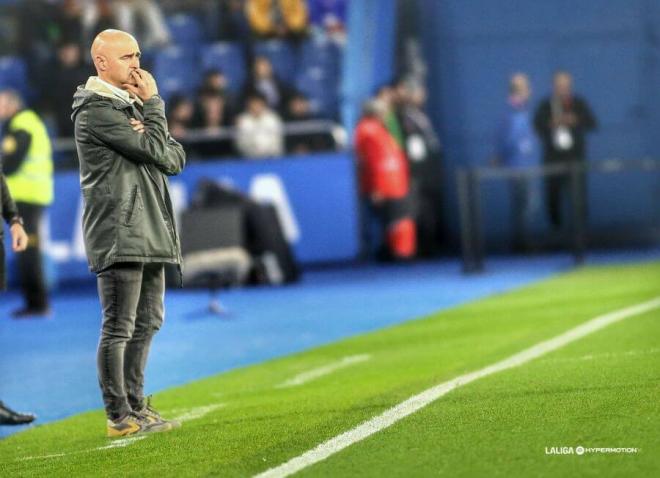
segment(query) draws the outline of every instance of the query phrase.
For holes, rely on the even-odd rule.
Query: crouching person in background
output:
[[[414,258],[417,247],[417,234],[413,208],[410,197],[410,177],[408,165],[403,152],[384,125],[383,119],[386,109],[377,99],[365,104],[362,118],[356,127],[355,144],[359,169],[361,192],[369,209],[378,218],[383,234],[383,244],[379,254],[382,258],[397,260]]]

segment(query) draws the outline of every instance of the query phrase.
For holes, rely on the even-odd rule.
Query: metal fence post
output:
[[[586,238],[586,204],[585,191],[586,169],[583,164],[575,162],[571,162],[569,167],[572,212],[573,246],[574,258],[576,264],[581,264],[585,261]]]

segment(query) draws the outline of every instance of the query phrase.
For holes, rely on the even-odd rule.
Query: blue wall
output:
[[[394,58],[396,42],[396,0],[360,0],[349,2],[348,21],[348,46],[344,59],[342,90],[342,121],[347,130],[352,132],[360,116],[362,103],[374,93],[375,89],[392,80],[394,75]]]
[[[222,160],[188,164],[180,176],[170,178],[170,188],[175,210],[178,214],[187,207],[200,180],[205,178],[219,181],[247,194],[257,200],[275,204],[282,220],[284,231],[299,262],[305,265],[332,262],[350,261],[356,258],[360,250],[358,206],[353,157],[348,153],[329,153],[306,156],[285,157],[271,160]],[[94,278],[88,271],[82,237],[81,222],[82,207],[78,173],[74,171],[55,174],[55,201],[49,209],[46,248],[49,281],[53,283]],[[9,252],[10,267],[15,267],[15,256]]]
[[[600,122],[599,131],[589,137],[589,155],[591,159],[660,156],[660,9],[660,2],[649,0],[419,0],[421,32],[429,68],[430,113],[444,140],[448,173],[448,212],[454,234],[456,230],[456,203],[453,188],[453,170],[456,166],[485,164],[492,153],[494,126],[502,113],[506,95],[507,78],[515,71],[525,71],[531,76],[535,102],[549,92],[552,73],[557,69],[566,69],[574,73],[576,90],[588,99]],[[647,222],[657,211],[659,177],[632,174],[625,177],[628,185],[617,199],[611,195],[612,188],[621,184],[621,179],[595,178],[591,180],[592,225],[596,227],[622,223],[633,214],[633,222]],[[492,238],[503,237],[508,227],[506,190],[494,186],[487,191],[489,206],[487,234]],[[657,201],[655,210],[650,210],[649,202]]]

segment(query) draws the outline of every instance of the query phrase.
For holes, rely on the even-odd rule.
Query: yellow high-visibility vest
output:
[[[31,138],[30,145],[25,158],[16,172],[6,177],[6,181],[12,197],[16,201],[39,205],[49,205],[53,200],[53,167],[51,142],[44,124],[37,114],[30,110],[23,110],[12,118],[7,128],[8,132],[23,130],[30,134]]]

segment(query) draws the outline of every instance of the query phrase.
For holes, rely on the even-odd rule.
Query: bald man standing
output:
[[[107,416],[107,436],[114,437],[170,430],[179,423],[163,419],[144,397],[144,372],[152,339],[164,321],[164,263],[181,265],[181,253],[168,186],[167,176],[179,174],[185,165],[185,151],[169,134],[162,100],[152,75],[140,68],[140,51],[136,40],[129,34],[116,30],[105,30],[96,37],[90,50],[98,76],[91,76],[85,85],[78,88],[74,96],[72,118],[75,124],[75,136],[80,165],[80,182],[84,201],[83,220],[84,241],[90,269],[97,274],[97,283],[103,318],[97,358],[99,380]]]

